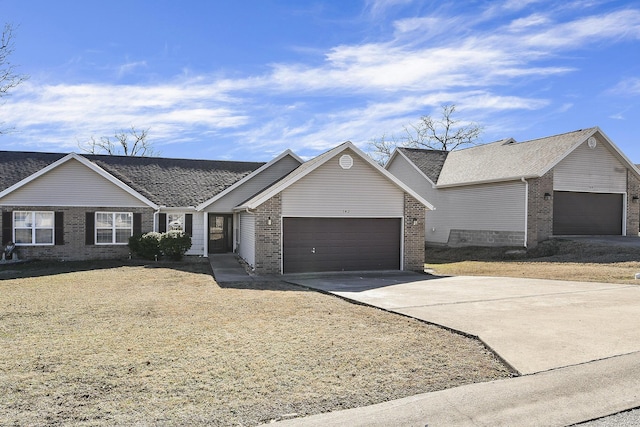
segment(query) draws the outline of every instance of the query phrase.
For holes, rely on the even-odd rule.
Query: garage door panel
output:
[[[553,235],[622,235],[623,194],[599,193],[586,193],[555,191],[553,205]]]
[[[401,219],[394,218],[285,218],[283,222],[283,261],[285,273],[323,271],[383,270],[400,268],[400,247]]]

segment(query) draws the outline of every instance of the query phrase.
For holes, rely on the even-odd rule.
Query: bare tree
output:
[[[482,131],[481,127],[475,123],[461,124],[461,120],[454,120],[452,116],[456,110],[456,105],[443,105],[441,119],[437,120],[428,115],[422,116],[417,124],[409,124],[403,128],[404,132],[399,137],[394,135],[389,138],[385,135],[378,139],[370,140],[370,156],[379,163],[383,164],[388,160],[395,147],[421,148],[425,149],[451,151],[464,146],[475,144]]]
[[[7,96],[10,90],[14,88],[27,79],[29,76],[17,73],[17,67],[9,59],[14,50],[14,39],[13,26],[10,24],[5,24],[0,37],[0,98]],[[9,129],[0,129],[0,134],[7,133]]]
[[[127,131],[123,130],[116,132],[113,137],[108,137],[104,136],[97,139],[93,136],[86,142],[78,144],[80,149],[90,154],[121,155],[135,157],[152,157],[160,154],[153,147],[153,143],[147,139],[149,129],[138,130],[133,126]]]

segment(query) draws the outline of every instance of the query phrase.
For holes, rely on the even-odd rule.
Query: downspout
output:
[[[525,206],[524,213],[524,247],[527,248],[528,236],[528,202],[529,184],[527,180],[523,177],[521,177],[521,181],[525,184],[525,203],[524,208]]]
[[[155,233],[158,229],[157,227],[158,223],[158,219],[157,219],[161,209],[167,207],[163,205],[157,207],[159,208],[154,212],[153,219],[153,230]]]

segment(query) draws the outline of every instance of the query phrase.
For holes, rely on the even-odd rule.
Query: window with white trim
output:
[[[55,219],[54,212],[44,211],[13,211],[13,237],[15,245],[54,245],[54,237]]]
[[[177,231],[184,232],[185,218],[185,213],[167,213],[167,224],[166,231]]]
[[[95,212],[95,244],[128,244],[128,240],[133,234],[133,214],[129,212]]]

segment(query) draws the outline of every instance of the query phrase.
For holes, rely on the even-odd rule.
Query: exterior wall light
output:
[[[550,200],[551,198],[551,194],[549,193],[544,193],[544,200]]]
[[[268,217],[267,221],[267,225],[272,225],[272,222],[271,217]]]
[[[412,223],[415,227],[418,223],[418,222],[417,218],[413,218]]]
[[[637,196],[633,196],[632,199],[632,203],[638,203],[639,197]]]

